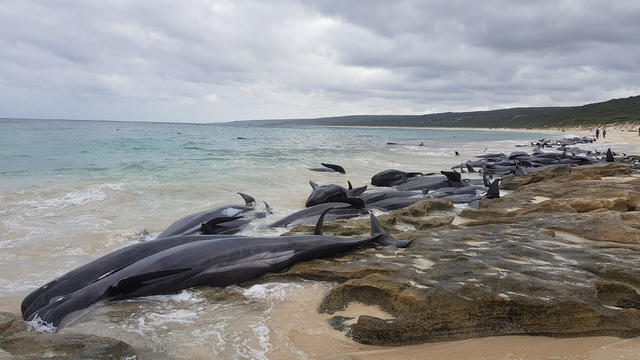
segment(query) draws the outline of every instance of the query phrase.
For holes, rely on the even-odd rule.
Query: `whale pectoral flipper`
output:
[[[125,278],[110,286],[104,291],[104,296],[108,298],[119,297],[126,297],[126,295],[146,285],[148,285],[165,280],[171,279],[177,277],[186,272],[191,270],[191,268],[183,268],[177,269],[164,270],[140,274]]]
[[[126,265],[112,270],[111,270],[104,274],[100,276],[91,283],[93,283],[97,281],[107,277],[108,276],[112,275],[117,272],[121,270],[126,267]]]
[[[224,217],[215,218],[205,223],[201,223],[200,230],[204,236],[205,235],[216,234],[215,227],[218,223],[219,224],[239,219],[243,217],[241,214],[240,216],[236,216]]]

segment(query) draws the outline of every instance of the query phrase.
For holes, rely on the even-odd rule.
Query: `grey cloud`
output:
[[[636,35],[640,32],[640,6],[633,1],[482,1],[309,1],[281,0],[272,2],[195,0],[181,1],[28,1],[6,0],[0,8],[0,116],[52,117],[205,122],[244,119],[327,116],[363,113],[419,113],[513,106],[577,104],[640,93],[640,45]]]

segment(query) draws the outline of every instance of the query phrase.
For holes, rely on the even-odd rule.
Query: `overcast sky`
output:
[[[0,117],[24,117],[193,122],[211,122],[253,119],[316,117],[355,114],[416,114],[523,106],[574,105],[640,94],[640,1],[451,1],[327,1],[248,1],[170,0],[162,1],[0,0]]]

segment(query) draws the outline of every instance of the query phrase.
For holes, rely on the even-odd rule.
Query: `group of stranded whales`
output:
[[[265,210],[258,211],[254,197],[240,193],[246,204],[225,206],[192,214],[176,221],[153,240],[141,242],[114,251],[63,275],[35,290],[22,301],[21,308],[24,319],[41,321],[57,328],[74,319],[73,314],[99,303],[150,295],[174,293],[192,287],[204,285],[222,287],[251,280],[267,272],[279,272],[298,262],[335,255],[368,244],[392,245],[398,247],[407,247],[411,241],[396,241],[384,231],[373,214],[373,210],[388,211],[406,207],[425,199],[444,198],[474,207],[481,198],[500,198],[499,184],[502,177],[510,175],[520,176],[533,169],[555,166],[573,166],[622,159],[609,149],[606,153],[586,151],[571,146],[581,142],[574,139],[569,144],[540,140],[531,154],[520,150],[509,154],[482,154],[474,161],[469,161],[439,174],[385,170],[373,176],[370,183],[378,188],[370,189],[366,186],[354,188],[350,181],[347,188],[336,184],[320,185],[310,182],[312,190],[304,208],[268,225],[278,228],[299,224],[316,224],[314,235],[280,236],[272,237],[235,235],[249,224],[272,213],[271,207],[265,202]],[[323,220],[361,217],[368,214],[371,222],[371,237],[351,238],[321,235]],[[322,164],[331,171],[346,174],[340,165]],[[481,178],[462,178],[461,172],[481,174]],[[556,146],[556,151],[542,151],[551,145]]]
[[[328,207],[320,216],[313,235],[262,237],[227,235],[181,235],[134,244],[106,255],[68,273],[37,290],[24,300],[22,306],[23,317],[28,320],[36,318],[57,328],[73,320],[73,314],[99,303],[144,296],[174,293],[188,288],[206,285],[220,287],[241,283],[255,278],[267,272],[279,272],[298,262],[339,254],[366,244],[392,245],[398,247],[407,247],[411,241],[398,241],[389,236],[380,225],[374,215],[370,215],[372,234],[367,237],[351,238],[322,235],[321,231],[324,215],[333,209]]]

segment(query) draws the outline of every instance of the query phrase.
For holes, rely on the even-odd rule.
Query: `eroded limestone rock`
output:
[[[331,313],[344,309],[353,300],[376,306],[393,315],[394,319],[381,319],[371,316],[360,316],[347,332],[357,341],[370,344],[401,344],[428,341],[453,340],[473,337],[518,334],[565,336],[605,335],[631,337],[640,335],[640,296],[635,289],[640,288],[640,214],[636,210],[640,197],[640,180],[630,176],[629,165],[614,163],[572,168],[548,169],[509,181],[514,192],[499,199],[482,200],[478,210],[465,209],[459,215],[461,220],[430,228],[419,223],[434,221],[433,213],[394,212],[385,218],[385,227],[398,239],[415,239],[407,249],[380,247],[361,249],[336,259],[321,259],[296,265],[283,274],[341,282],[323,301],[320,311]],[[369,228],[362,226],[350,232],[363,236]],[[402,224],[411,225],[415,230],[400,230]]]
[[[47,358],[66,359],[129,359],[135,357],[135,351],[126,343],[115,339],[93,335],[64,332],[53,334],[40,333],[35,331],[17,315],[0,311],[0,349],[4,352],[11,355],[11,358],[22,359],[43,359]]]
[[[0,347],[13,355],[18,355],[34,357],[40,357],[74,359],[122,359],[131,358],[135,355],[135,351],[127,344],[121,341],[110,338],[84,334],[71,333],[71,332],[52,334],[42,334],[34,332],[27,332],[18,334],[2,340],[0,343]]]

